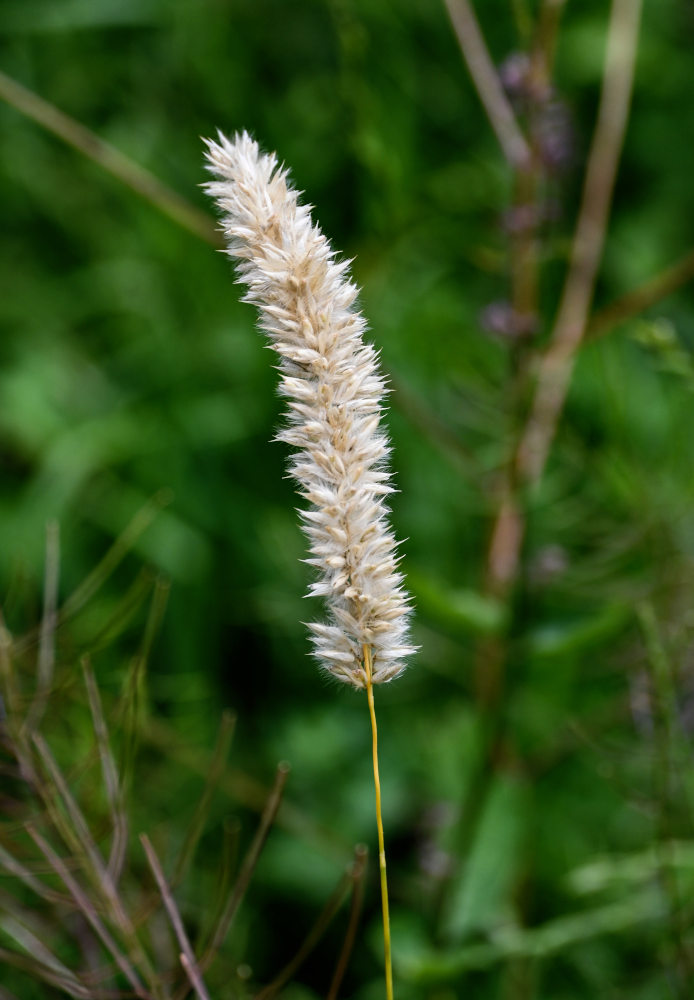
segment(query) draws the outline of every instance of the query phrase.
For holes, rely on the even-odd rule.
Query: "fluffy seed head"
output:
[[[371,647],[373,683],[388,681],[403,671],[405,658],[415,651],[408,641],[409,602],[398,567],[396,543],[388,523],[387,495],[392,491],[387,463],[389,442],[379,423],[386,389],[374,348],[363,340],[366,323],[354,304],[359,291],[348,276],[348,262],[339,261],[326,238],[311,221],[310,206],[301,205],[275,155],[261,154],[256,143],[244,132],[230,141],[222,135],[206,142],[208,168],[218,179],[205,185],[221,211],[229,256],[236,261],[238,280],[248,288],[243,299],[259,307],[259,324],[279,356],[280,392],[288,401],[288,426],[276,436],[296,449],[289,468],[308,507],[300,515],[310,549],[309,563],[318,571],[309,593],[326,599],[328,621],[310,624],[316,657],[330,674],[358,688],[365,686],[364,646]]]

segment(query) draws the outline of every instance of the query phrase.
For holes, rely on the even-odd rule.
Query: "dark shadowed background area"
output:
[[[531,138],[535,170],[529,191],[505,162],[471,80],[443,2],[406,0],[1,0],[0,71],[51,104],[38,124],[3,76],[0,89],[0,597],[6,624],[31,665],[41,610],[47,521],[60,524],[60,601],[69,597],[115,543],[125,555],[57,633],[57,686],[45,711],[45,734],[67,770],[91,740],[88,714],[72,708],[81,655],[89,651],[109,714],[151,617],[163,612],[149,660],[132,797],[132,864],[143,865],[136,834],[147,829],[169,872],[201,794],[223,708],[238,716],[226,778],[212,796],[194,863],[175,895],[193,932],[218,879],[224,826],[237,816],[244,850],[280,759],[292,763],[284,802],[209,985],[215,999],[253,996],[296,954],[360,841],[371,849],[363,912],[340,997],[367,1000],[382,997],[380,920],[368,716],[363,696],[327,681],[310,659],[304,622],[321,613],[304,596],[310,578],[283,446],[270,441],[281,417],[273,362],[215,241],[199,137],[245,128],[283,160],[336,248],[352,259],[363,308],[393,387],[388,418],[397,487],[392,516],[416,607],[414,634],[420,651],[401,680],[376,690],[398,1000],[659,1000],[688,997],[694,972],[691,736],[694,728],[694,303],[689,277],[694,246],[694,13],[684,0],[645,0],[631,112],[591,314],[597,317],[581,348],[543,476],[537,483],[514,482],[507,469],[529,411],[539,361],[552,337],[598,105],[610,4],[602,0],[552,3],[491,0],[475,7],[518,120]],[[46,129],[66,113],[190,203],[171,218],[168,193],[145,195]],[[326,997],[347,929],[347,902],[281,996],[301,1000]],[[518,563],[506,586],[489,569],[488,546],[508,486],[525,530]],[[536,8],[557,15],[553,81],[530,78]],[[65,994],[0,961],[0,995],[42,1000]],[[528,316],[518,309],[523,261],[538,278]],[[20,952],[15,929],[0,915],[0,946]],[[13,836],[14,812],[0,816],[0,847]],[[0,872],[0,912],[17,887]],[[149,524],[122,537],[134,517]]]

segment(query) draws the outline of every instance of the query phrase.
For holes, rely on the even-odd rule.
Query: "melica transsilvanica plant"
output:
[[[309,508],[300,512],[312,555],[308,561],[320,572],[309,593],[326,598],[329,621],[310,624],[316,655],[329,674],[367,692],[371,712],[384,917],[387,996],[392,997],[388,912],[372,685],[391,680],[403,671],[405,658],[415,651],[408,639],[409,600],[398,565],[395,540],[388,524],[387,496],[392,490],[386,462],[389,451],[388,439],[379,424],[386,389],[374,348],[363,340],[366,322],[354,305],[359,290],[348,277],[348,262],[340,261],[298,197],[274,155],[261,154],[257,144],[246,134],[207,142],[208,169],[218,178],[206,186],[221,210],[229,255],[237,262],[238,280],[247,286],[245,300],[259,307],[260,323],[280,357],[280,392],[288,399],[289,425],[277,437],[298,449],[291,461],[290,469]]]

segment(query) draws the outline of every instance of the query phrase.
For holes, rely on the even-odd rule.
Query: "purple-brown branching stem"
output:
[[[483,36],[469,0],[445,0],[446,7],[471,76],[487,115],[508,163],[514,168],[525,169],[530,165],[531,153],[529,146],[518,124],[512,107],[505,94],[500,80],[490,56]]]
[[[625,135],[632,92],[642,0],[613,0],[608,31],[605,66],[596,127],[589,154],[579,212],[565,284],[548,348],[541,361],[532,407],[517,454],[518,473],[523,481],[532,486],[541,479],[566,398],[577,351],[585,333],[598,270],[602,256],[619,160]]]
[[[484,585],[487,593],[509,608],[519,578],[526,523],[524,505],[529,489],[541,480],[566,398],[576,353],[585,335],[595,282],[604,244],[617,167],[625,133],[632,87],[642,0],[612,0],[607,47],[597,123],[588,158],[583,191],[563,293],[547,349],[541,359],[527,419],[523,414],[531,380],[530,355],[522,343],[514,348],[512,411],[518,426],[512,450],[497,487],[497,506],[488,549]],[[481,642],[476,654],[477,692],[484,710],[480,757],[466,796],[458,846],[461,857],[466,856],[488,783],[488,775],[508,755],[504,731],[505,672],[508,655],[508,636],[503,634]],[[523,332],[532,332],[537,312],[540,258],[537,249],[537,203],[542,180],[543,162],[533,142],[524,141],[528,153],[521,158],[509,157],[506,144],[499,137],[507,159],[514,168],[514,209],[528,219],[528,225],[515,231],[511,243],[511,296],[513,313]],[[490,112],[489,94],[503,91],[489,59],[482,59],[499,84],[490,88],[470,55],[473,50],[487,52],[468,0],[446,0],[462,49],[476,88],[498,135],[499,112]],[[561,0],[547,0],[541,5],[530,61],[530,86],[535,93],[549,93],[559,20],[563,6]]]
[[[541,360],[529,416],[522,430],[513,460],[514,477],[521,491],[534,486],[541,480],[565,402],[576,355],[585,333],[598,269],[602,255],[619,158],[625,134],[632,88],[642,0],[613,0],[609,25],[605,66],[596,127],[589,154],[582,196],[568,270],[558,312],[548,346]],[[524,519],[515,495],[506,495],[502,499],[492,533],[490,561],[495,558],[502,583],[509,588],[517,576],[525,530]]]
[[[73,899],[75,906],[84,916],[113,959],[133,990],[135,995],[143,1000],[149,1000],[150,996],[129,960],[121,951],[118,945],[101,919],[93,902],[85,891],[71,874],[67,866],[58,856],[48,843],[31,825],[27,824],[26,829],[55,874],[61,881]]]
[[[145,834],[140,834],[140,840],[156,882],[162,899],[181,951],[180,960],[185,973],[199,1000],[209,1000],[209,995],[206,989],[199,970],[193,950],[183,924],[179,910],[167,882],[160,862],[149,839]]]

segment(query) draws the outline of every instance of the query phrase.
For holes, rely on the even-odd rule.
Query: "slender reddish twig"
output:
[[[84,916],[107,950],[111,955],[137,996],[145,1000],[149,1000],[149,995],[134,968],[120,949],[111,934],[101,920],[91,900],[70,873],[67,867],[46,841],[31,825],[27,823],[26,830],[48,862],[54,872],[61,880],[72,897],[78,909]]]
[[[149,864],[158,886],[160,894],[179,945],[182,951],[180,958],[181,963],[191,984],[196,991],[200,1000],[209,1000],[209,996],[202,979],[191,944],[184,928],[180,913],[166,880],[162,867],[151,843],[146,835],[142,834],[140,839]]]
[[[505,156],[510,165],[516,168],[526,168],[531,162],[531,151],[519,126],[512,108],[505,94],[469,0],[444,0],[472,80]]]

